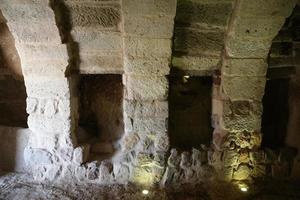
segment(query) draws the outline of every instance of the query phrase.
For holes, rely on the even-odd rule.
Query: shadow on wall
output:
[[[23,81],[20,80],[16,80],[12,75],[8,74],[4,75],[0,73],[0,125],[16,127],[22,127],[27,128],[27,118],[28,114],[26,112],[26,89]]]
[[[24,150],[28,142],[30,132],[27,128],[26,97],[27,98],[25,85],[23,78],[20,60],[14,43],[14,39],[6,24],[6,21],[0,11],[0,139],[0,170],[9,172],[13,171],[22,172],[26,171],[26,168],[24,160]],[[18,128],[23,127],[25,128]]]
[[[0,126],[0,153],[1,151],[0,160],[0,169],[1,171],[10,172],[26,172],[27,170],[26,165],[24,159],[24,151],[28,143],[29,138],[30,134],[31,133],[29,129],[20,128],[16,127],[6,127]]]
[[[300,151],[300,126],[299,105],[300,97],[299,93],[300,85],[299,87],[300,82],[299,63],[299,49],[298,44],[300,40],[299,30],[300,26],[300,7],[296,6],[291,16],[287,18],[284,25],[273,40],[268,59],[269,68],[268,66],[267,76],[268,80],[266,84],[265,93],[263,100],[263,111],[262,126],[263,138],[262,145],[276,150],[287,146],[296,148]]]
[[[267,81],[266,85],[265,94],[263,100],[263,109],[264,107],[263,113],[262,124],[263,140],[262,146],[267,147],[273,149],[278,149],[285,145],[285,140],[287,131],[287,127],[289,115],[289,108],[288,104],[289,94],[289,79],[285,78],[280,78],[278,79],[272,79]]]
[[[23,78],[20,60],[14,43],[14,39],[6,24],[6,22],[0,10],[0,72],[11,72],[15,78],[19,80],[23,80]]]
[[[16,49],[14,44],[14,40],[7,26],[5,21],[0,12],[0,125],[8,126],[23,127],[27,127],[26,99],[26,90],[22,74],[21,65],[19,57]]]
[[[300,70],[298,69],[296,74],[295,75],[291,77],[290,83],[289,94],[290,92],[289,100],[289,104],[290,112],[287,133],[286,143],[290,146],[298,149],[298,154],[300,158],[299,152],[300,154]]]

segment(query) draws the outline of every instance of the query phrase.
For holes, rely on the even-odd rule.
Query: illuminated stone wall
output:
[[[124,23],[124,36],[123,40],[124,46],[124,71],[123,80],[125,87],[124,111],[125,135],[121,144],[130,162],[129,164],[132,175],[131,180],[140,184],[149,185],[159,181],[164,171],[165,160],[169,146],[169,141],[167,132],[168,104],[167,100],[168,96],[168,80],[166,76],[169,74],[172,49],[171,50],[174,20],[176,9],[176,0],[170,0],[144,1],[135,0],[131,1],[123,1],[122,4]]]
[[[215,86],[215,90],[213,114],[215,119],[214,146],[216,151],[214,155],[216,162],[221,161],[216,169],[220,174],[220,176],[228,180],[250,180],[253,178],[263,176],[265,173],[264,157],[265,153],[259,149],[261,142],[261,124],[262,106],[261,102],[264,92],[266,77],[267,64],[266,60],[272,41],[285,22],[285,19],[291,14],[296,2],[294,1],[285,2],[281,1],[261,1],[236,1],[234,11],[231,18],[225,40],[225,46],[220,73],[215,75],[217,80]]]
[[[279,158],[271,152],[261,150],[261,131],[262,99],[265,87],[268,55],[272,41],[295,6],[295,1],[273,0],[222,0],[90,0],[0,0],[2,13],[15,40],[16,48],[20,57],[27,93],[28,133],[29,140],[19,165],[27,165],[23,169],[34,174],[35,179],[56,181],[107,184],[132,182],[147,186],[161,184],[165,186],[187,183],[194,184],[215,178],[230,180],[248,180],[265,175],[266,163],[270,163]],[[79,127],[80,76],[108,75],[122,75],[123,92],[122,105],[124,131],[119,133],[120,139],[114,142],[117,151],[108,158],[97,158],[92,156],[93,143],[87,140],[79,140],[85,135]],[[168,133],[169,103],[169,77],[171,69],[180,76],[212,76],[213,83],[212,102],[212,126],[214,130],[211,146],[198,144],[184,151],[169,146],[170,137]]]

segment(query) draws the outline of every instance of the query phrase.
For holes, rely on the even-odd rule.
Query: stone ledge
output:
[[[213,70],[217,69],[221,58],[217,57],[201,56],[173,56],[172,61],[172,66],[178,68],[178,70],[182,70],[190,74],[198,74],[203,72],[205,75],[208,71],[211,75]]]

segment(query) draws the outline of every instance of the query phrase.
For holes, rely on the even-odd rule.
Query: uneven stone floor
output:
[[[223,183],[208,183],[194,187],[188,186],[164,190],[156,189],[150,191],[149,195],[145,196],[141,193],[142,189],[131,185],[125,187],[116,185],[107,187],[96,185],[78,185],[74,183],[70,184],[56,185],[39,183],[34,181],[30,175],[10,173],[1,176],[0,181],[0,200],[20,200],[24,199],[29,200],[83,200],[141,200],[145,199],[152,200],[208,200],[240,200],[244,199],[255,200],[300,200],[300,182],[274,181],[263,182],[259,183],[253,188],[251,192],[246,194],[241,192],[234,186]]]

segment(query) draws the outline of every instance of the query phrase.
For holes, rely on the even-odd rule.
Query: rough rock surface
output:
[[[11,200],[17,199],[20,200],[26,199],[35,200],[54,200],[58,199],[67,200],[84,200],[88,199],[99,200],[140,200],[144,199],[163,200],[222,200],[220,199],[237,200],[247,199],[254,200],[281,200],[279,199],[291,200],[300,198],[300,193],[299,182],[286,181],[260,182],[254,187],[250,189],[249,193],[241,193],[236,186],[221,182],[208,182],[193,186],[186,185],[180,188],[169,188],[164,190],[156,188],[145,188],[150,190],[148,195],[142,195],[142,190],[145,189],[132,185],[122,186],[118,185],[106,186],[100,186],[91,184],[85,185],[80,185],[73,183],[62,185],[54,185],[50,183],[39,183],[34,181],[31,176],[24,174],[7,174],[0,177],[0,199]]]

